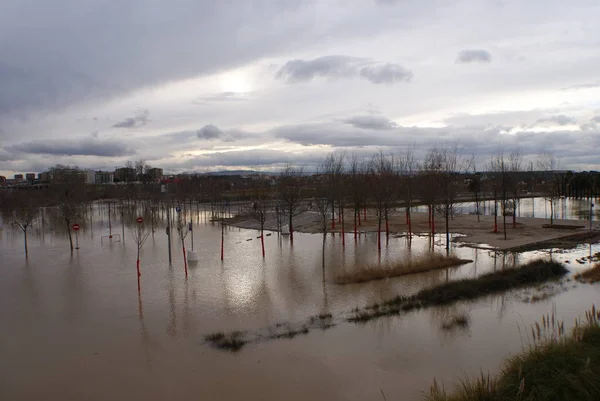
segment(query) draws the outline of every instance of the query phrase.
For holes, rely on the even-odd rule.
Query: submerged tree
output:
[[[75,166],[56,165],[49,170],[52,178],[52,187],[54,190],[54,200],[58,206],[58,216],[65,224],[69,238],[71,252],[74,248],[71,229],[71,225],[83,217],[83,210],[82,205],[86,197],[85,177],[84,172]]]
[[[539,155],[538,164],[539,169],[546,173],[544,189],[544,198],[550,205],[551,214],[550,219],[550,223],[553,224],[554,220],[554,206],[556,201],[560,195],[560,181],[556,170],[558,169],[558,161],[553,153],[552,153],[546,151]]]
[[[295,168],[288,164],[284,168],[280,174],[278,181],[278,194],[283,211],[287,215],[288,219],[290,237],[290,241],[293,242],[293,218],[303,211],[302,202],[304,193],[303,182],[303,167]]]
[[[382,152],[378,152],[372,159],[369,165],[369,172],[368,176],[369,188],[372,200],[374,204],[374,213],[377,219],[378,229],[378,250],[381,251],[381,234],[383,221],[386,221],[386,234],[389,234],[389,230],[388,219],[393,209],[393,204],[397,190],[395,185],[397,176],[396,173],[396,163],[393,156],[386,157]]]
[[[503,150],[499,150],[493,154],[490,162],[489,169],[494,174],[495,202],[500,202],[502,212],[503,224],[503,231],[504,239],[507,240],[506,219],[509,199],[510,201],[510,191],[509,193],[510,185],[510,166],[509,162],[505,156]]]
[[[12,217],[14,225],[21,229],[24,235],[24,245],[25,257],[28,258],[28,231],[36,219],[38,215],[39,209],[23,199],[20,201],[25,201],[25,203],[18,202],[20,203],[13,212]]]
[[[368,168],[365,162],[357,157],[354,153],[349,160],[348,180],[350,185],[350,193],[353,207],[354,231],[354,239],[357,240],[358,234],[358,226],[361,225],[361,207],[366,199],[368,190],[366,180]]]
[[[262,253],[262,257],[265,258],[264,231],[264,227],[265,223],[272,213],[273,208],[270,187],[270,180],[262,176],[252,182],[252,185],[253,192],[255,196],[254,200],[248,208],[248,212],[251,217],[260,224],[260,234]]]
[[[473,195],[473,199],[475,204],[475,210],[477,217],[477,221],[480,222],[480,214],[481,193],[482,189],[481,174],[477,171],[475,159],[475,156],[473,155],[470,162],[470,167],[472,174],[469,180],[468,189]]]
[[[151,232],[151,229],[147,227],[142,219],[142,221],[138,220],[137,227],[132,231],[132,235],[136,244],[137,248],[137,259],[136,263],[137,271],[137,275],[138,293],[141,289],[140,280],[141,275],[140,266],[140,251]]]

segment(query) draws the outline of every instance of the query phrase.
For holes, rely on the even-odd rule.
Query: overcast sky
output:
[[[433,146],[458,143],[465,157],[475,154],[482,169],[492,151],[520,148],[530,161],[541,151],[555,152],[563,169],[600,169],[600,1],[596,0],[260,0],[52,0],[3,0],[0,4],[0,175],[41,171],[57,163],[111,170],[129,160],[142,160],[171,172],[250,168],[278,170],[287,161],[311,169],[330,151],[343,151],[367,157],[380,150],[395,154],[413,146],[419,155]]]

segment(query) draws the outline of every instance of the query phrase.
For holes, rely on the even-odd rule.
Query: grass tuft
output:
[[[448,320],[443,321],[441,326],[443,330],[450,331],[458,328],[463,329],[468,327],[470,323],[470,317],[465,314],[461,314],[450,317]]]
[[[205,336],[205,340],[209,342],[214,346],[219,349],[223,349],[228,350],[235,352],[239,351],[248,341],[244,337],[244,333],[239,331],[235,331],[230,333],[226,334],[222,332],[213,333]]]
[[[483,275],[477,278],[460,280],[447,283],[434,287],[424,289],[410,297],[398,296],[375,307],[368,306],[362,310],[354,311],[354,315],[346,320],[350,322],[364,322],[378,317],[398,314],[402,311],[407,312],[417,309],[451,304],[458,301],[467,301],[488,295],[507,291],[513,289],[541,283],[564,276],[569,271],[559,262],[538,259],[518,268]]]
[[[536,333],[533,345],[520,354],[508,359],[498,377],[492,378],[482,375],[478,378],[461,382],[452,392],[448,393],[434,381],[429,394],[424,397],[426,401],[510,401],[514,400],[529,401],[559,401],[566,400],[577,401],[600,400],[600,313],[594,308],[586,313],[586,322],[577,324],[569,334],[564,331],[564,324],[558,321],[552,316],[544,316],[541,322],[532,326],[532,332]]]
[[[592,268],[576,275],[575,278],[579,281],[589,283],[593,283],[600,282],[600,263],[596,263]]]
[[[359,283],[386,278],[425,272],[440,269],[456,266],[472,262],[471,260],[467,260],[461,259],[455,256],[446,256],[436,253],[430,253],[422,256],[378,264],[369,264],[358,267],[349,272],[337,276],[333,281],[337,284],[342,284]]]

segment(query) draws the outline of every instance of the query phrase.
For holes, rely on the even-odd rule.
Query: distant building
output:
[[[34,182],[32,181],[34,181],[36,177],[35,173],[26,173],[25,177],[27,181],[28,181],[32,183]]]
[[[38,174],[38,180],[41,181],[50,181],[51,179],[51,173],[49,172],[43,172]]]
[[[0,176],[0,185],[2,185],[6,184],[6,177],[2,176]]]
[[[95,184],[112,184],[114,181],[114,173],[110,172],[100,171],[96,171],[95,176]]]
[[[93,184],[95,183],[95,179],[96,173],[94,170],[84,170],[83,173],[85,177],[85,183],[88,184]]]
[[[163,176],[163,169],[161,168],[151,168],[149,169],[148,169],[147,173],[153,181],[161,180]]]
[[[120,167],[122,168],[117,168],[114,173],[114,177],[115,181],[117,180],[121,182],[128,182],[135,181],[136,179],[136,172],[134,168],[128,167]]]
[[[23,181],[23,174],[15,174],[14,176],[14,180],[17,182]]]

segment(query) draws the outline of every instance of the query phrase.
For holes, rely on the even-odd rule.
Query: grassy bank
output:
[[[393,315],[419,308],[425,307],[445,305],[464,300],[471,300],[488,295],[505,292],[509,290],[541,283],[564,276],[568,271],[560,262],[539,259],[520,267],[492,273],[473,279],[458,280],[430,288],[423,289],[415,295],[408,297],[399,296],[380,305],[378,304],[370,306],[362,310],[356,310],[354,316],[350,317],[347,321],[356,322],[361,322],[388,315]]]
[[[525,401],[585,401],[600,400],[600,312],[594,308],[586,313],[586,319],[583,324],[578,324],[569,334],[565,333],[563,324],[554,319],[544,318],[541,324],[537,323],[532,329],[535,343],[522,353],[507,360],[500,374],[496,377],[485,376],[461,382],[452,392],[447,392],[435,382],[425,400],[430,401],[510,401],[516,400]]]
[[[471,260],[467,260],[461,259],[455,256],[446,256],[436,253],[431,253],[421,256],[378,264],[369,264],[355,268],[351,271],[337,276],[333,281],[337,284],[342,284],[359,283],[386,278],[412,274],[441,269],[460,265],[472,262]]]
[[[600,263],[596,263],[592,268],[576,275],[575,278],[581,282],[592,283],[600,282]]]

